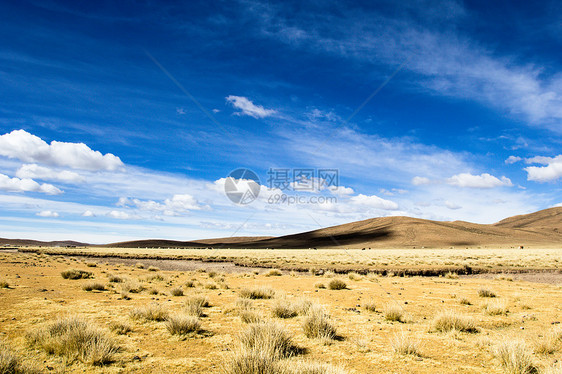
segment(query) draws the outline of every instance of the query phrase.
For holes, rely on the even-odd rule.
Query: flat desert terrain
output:
[[[36,252],[0,252],[0,338],[2,342],[1,363],[11,362],[18,372],[89,373],[495,373],[560,373],[562,357],[562,289],[561,280],[562,250],[552,249],[527,251],[510,249],[430,250],[382,250],[280,251],[124,249],[89,248],[85,249],[38,248]],[[348,272],[353,269],[395,269],[430,268],[439,270],[440,276],[411,276],[398,272]],[[465,276],[445,269],[464,269],[468,267],[490,271]],[[74,257],[69,255],[86,253],[98,257]]]

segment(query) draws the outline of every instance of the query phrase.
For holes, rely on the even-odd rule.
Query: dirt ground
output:
[[[264,319],[274,319],[283,325],[297,345],[305,349],[305,353],[290,359],[329,363],[339,366],[350,373],[504,373],[494,352],[499,343],[508,340],[523,340],[535,364],[541,370],[562,359],[562,342],[557,342],[553,353],[542,353],[538,347],[548,334],[559,329],[562,321],[562,287],[554,277],[548,282],[541,282],[540,274],[534,279],[526,275],[487,275],[476,277],[398,277],[371,275],[336,275],[329,273],[319,277],[309,273],[282,272],[280,276],[268,276],[268,270],[255,268],[232,272],[229,264],[219,263],[217,268],[187,268],[180,270],[166,270],[166,266],[146,260],[98,259],[95,267],[76,258],[12,252],[0,254],[0,280],[8,283],[7,288],[0,288],[0,338],[27,361],[36,363],[44,372],[69,373],[212,373],[225,371],[236,347],[239,335],[247,326],[234,311],[241,289],[262,286],[270,287],[277,292],[273,299],[252,301],[255,309]],[[121,336],[108,331],[122,348],[113,363],[100,367],[50,354],[27,342],[26,335],[57,319],[69,315],[79,315],[106,330],[113,321],[123,321],[131,325],[133,331]],[[172,314],[179,312],[186,300],[195,295],[207,295],[211,305],[201,319],[203,331],[181,339],[168,333],[164,322],[144,322],[130,318],[131,309],[157,302]],[[323,305],[337,328],[340,340],[328,341],[305,337],[302,326],[305,316],[283,319],[275,318],[270,310],[278,299],[295,300],[302,297]],[[448,310],[472,318],[480,331],[476,333],[453,332],[445,333],[431,331],[431,322],[438,313]],[[92,272],[94,280],[106,286],[106,291],[86,291],[81,287],[93,279],[70,280],[61,278],[61,271],[74,268]],[[405,355],[394,352],[392,344],[397,335],[404,334],[419,345],[419,355]],[[387,305],[398,306],[404,313],[403,323],[385,320],[383,310]],[[506,314],[490,315],[483,312],[483,307],[492,301],[502,301]],[[318,289],[319,284],[327,285],[334,277],[343,280],[349,286],[343,290]],[[142,285],[144,291],[128,294],[130,299],[123,298],[120,291],[124,283]],[[498,296],[492,299],[478,296],[478,289],[490,289]],[[125,278],[123,283],[110,283],[109,274]],[[171,289],[182,287],[184,296],[171,296]],[[364,308],[369,302],[376,306],[373,312]],[[192,280],[194,287],[185,286]],[[461,304],[463,298],[471,304]],[[149,268],[160,265],[161,269]]]

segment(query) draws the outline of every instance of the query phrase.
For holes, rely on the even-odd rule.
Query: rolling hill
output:
[[[400,216],[375,218],[292,235],[277,237],[241,237],[188,241],[184,242],[165,240],[145,240],[108,244],[107,247],[185,247],[190,248],[211,247],[234,248],[285,248],[289,249],[316,248],[394,248],[433,247],[439,248],[454,247],[496,247],[536,246],[562,247],[562,207],[552,208],[529,214],[510,217],[494,224],[478,224],[461,221],[436,221]]]

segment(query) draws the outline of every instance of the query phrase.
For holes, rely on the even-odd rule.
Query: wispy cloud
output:
[[[262,118],[268,117],[276,113],[276,110],[263,108],[263,106],[254,104],[252,101],[245,97],[231,95],[225,98],[233,107],[241,111],[234,114],[239,115],[245,115],[250,116],[257,119]]]

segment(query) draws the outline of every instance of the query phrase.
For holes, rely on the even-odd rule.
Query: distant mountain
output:
[[[260,248],[295,249],[318,248],[406,248],[493,247],[541,246],[550,247],[562,247],[562,206],[543,210],[529,214],[510,217],[493,224],[478,224],[461,221],[437,221],[399,216],[374,218],[302,233],[277,237],[238,237],[183,241],[153,239],[122,242],[104,245],[105,247],[148,248],[242,248],[255,249]],[[0,245],[57,246],[84,246],[88,244],[71,241],[42,242],[31,240],[0,239]]]
[[[58,246],[89,246],[90,244],[73,241],[53,241],[47,242],[34,240],[24,239],[12,239],[0,238],[0,245],[5,246],[49,246],[53,247]]]
[[[478,224],[461,221],[448,222],[427,220],[400,216],[374,218],[297,234],[278,237],[244,237],[202,240],[183,242],[159,240],[146,240],[109,244],[108,247],[191,247],[256,248],[302,249],[307,248],[391,248],[436,247],[440,248],[457,247],[494,246],[503,247],[530,246],[549,246],[562,247],[562,208],[551,208],[534,213],[511,217],[494,224]]]

